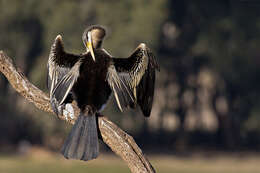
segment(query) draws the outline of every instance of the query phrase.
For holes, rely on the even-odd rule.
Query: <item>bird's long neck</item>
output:
[[[93,39],[93,48],[96,49],[101,49],[103,40],[97,40]]]

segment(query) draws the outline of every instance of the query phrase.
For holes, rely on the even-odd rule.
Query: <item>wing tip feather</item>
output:
[[[62,36],[60,34],[56,36],[55,40],[63,41],[62,40]]]
[[[138,47],[145,49],[146,48],[146,44],[144,43],[140,43]]]

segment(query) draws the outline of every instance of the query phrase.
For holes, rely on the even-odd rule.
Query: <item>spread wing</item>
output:
[[[81,62],[80,55],[76,55],[67,53],[64,50],[62,40],[62,36],[58,35],[55,40],[51,48],[47,65],[48,72],[47,77],[47,85],[50,92],[50,98],[52,107],[55,113],[58,114],[59,112],[59,108],[64,102],[64,101],[70,97],[70,91],[72,88],[79,75],[79,69]]]
[[[140,44],[129,58],[113,58],[115,68],[118,73],[119,77],[123,82],[129,88],[132,93],[134,97],[134,102],[128,102],[129,106],[133,108],[136,106],[136,102],[139,105],[144,115],[145,116],[149,117],[151,112],[152,106],[154,93],[155,75],[155,69],[159,70],[159,66],[155,59],[154,55],[146,45],[144,43]]]
[[[126,83],[129,81],[125,80],[124,76],[118,74],[118,73],[116,70],[114,65],[112,64],[111,64],[108,69],[107,76],[107,80],[110,87],[113,91],[115,98],[119,107],[122,112],[124,108],[126,108],[132,104],[134,104],[135,101],[133,93],[130,87],[131,86]]]

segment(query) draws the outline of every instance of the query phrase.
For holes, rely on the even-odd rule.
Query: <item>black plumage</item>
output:
[[[96,26],[92,26],[84,31],[82,38],[87,51],[80,55],[76,55],[65,52],[63,46],[62,39],[60,35],[56,37],[51,49],[47,66],[48,68],[48,86],[50,93],[51,104],[53,109],[56,114],[62,115],[65,108],[65,104],[70,103],[75,100],[81,112],[63,146],[62,151],[63,155],[67,158],[71,158],[83,160],[90,160],[98,157],[98,142],[96,120],[95,115],[103,109],[112,92],[115,96],[117,103],[121,111],[128,107],[135,108],[138,103],[145,117],[150,115],[152,105],[154,92],[155,72],[159,67],[150,49],[144,43],[140,44],[129,58],[116,58],[111,56],[106,50],[101,47],[105,33],[104,27]]]

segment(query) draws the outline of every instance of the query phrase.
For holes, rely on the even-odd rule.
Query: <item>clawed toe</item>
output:
[[[63,116],[64,114],[66,121],[68,118],[73,119],[75,118],[74,111],[74,110],[71,104],[66,104],[64,109],[63,110]]]

